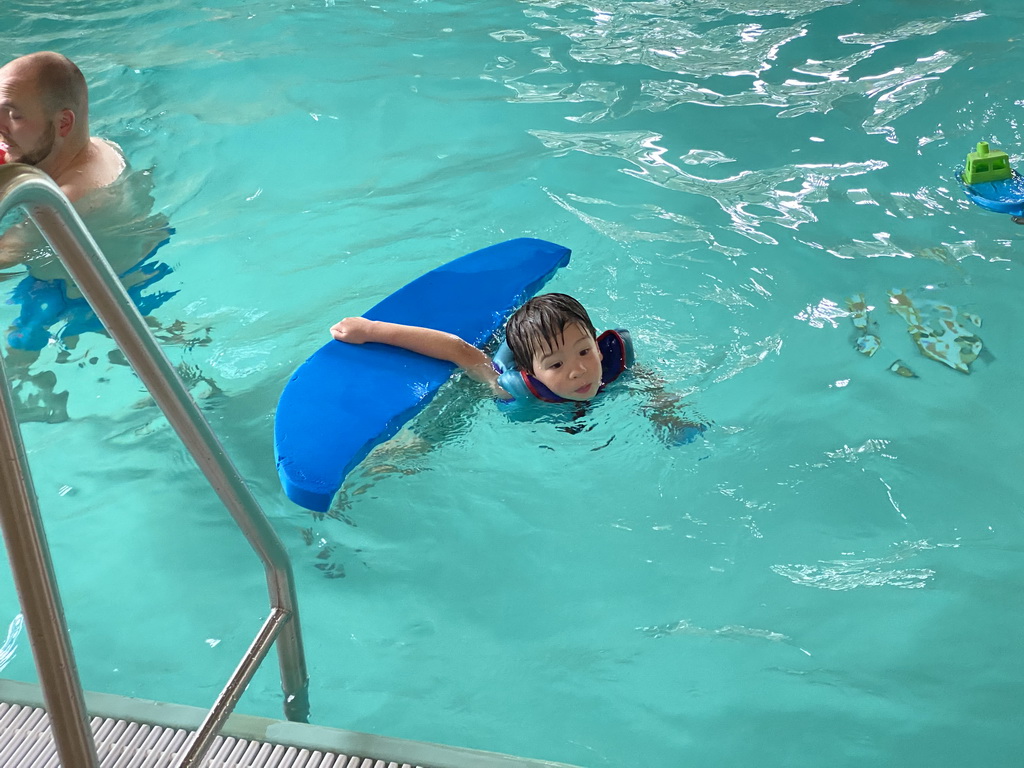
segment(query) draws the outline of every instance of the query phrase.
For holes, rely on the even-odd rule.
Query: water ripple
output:
[[[948,18],[919,20],[874,33],[849,33],[830,38],[844,45],[865,46],[864,50],[829,60],[808,59],[791,67],[792,77],[786,77],[781,55],[785,46],[809,35],[808,20],[772,28],[749,19],[743,23],[721,24],[730,14],[781,15],[793,19],[841,2],[789,4],[787,9],[763,7],[754,3],[726,3],[714,8],[697,8],[693,3],[665,4],[610,2],[597,7],[557,1],[535,3],[527,13],[537,19],[533,25],[537,33],[554,32],[570,41],[568,56],[580,64],[640,66],[677,76],[667,80],[659,78],[639,80],[639,89],[622,87],[617,81],[534,84],[510,71],[502,82],[516,93],[514,101],[598,102],[604,108],[571,117],[575,122],[590,123],[644,111],[661,112],[683,104],[722,106],[759,106],[777,109],[779,118],[792,118],[808,113],[828,113],[842,99],[853,96],[873,101],[872,113],[861,125],[867,134],[883,134],[890,143],[898,141],[891,123],[926,101],[935,90],[937,76],[960,62],[963,57],[941,49],[880,71],[851,74],[888,45],[941,32],[954,24],[977,21],[987,16],[979,11]],[[546,66],[529,74],[568,70],[553,59],[550,47],[533,51],[545,57]],[[525,33],[511,35],[506,29],[499,39],[510,41],[526,40]],[[736,78],[750,78],[750,87],[735,91]],[[717,87],[691,81],[730,78]]]
[[[0,648],[0,671],[7,667],[16,654],[18,643],[18,639],[24,626],[24,620],[22,614],[19,613],[14,617],[9,626],[5,641]]]
[[[770,336],[755,341],[751,344],[745,344],[738,339],[734,339],[727,352],[727,359],[720,369],[714,380],[715,383],[721,383],[762,362],[771,354],[779,354],[782,347],[782,339],[778,336]]]
[[[937,546],[926,541],[902,542],[891,554],[885,556],[821,561],[813,565],[793,564],[782,564],[770,566],[772,571],[789,579],[796,585],[839,591],[844,591],[864,587],[892,586],[900,588],[922,588],[935,574],[934,570],[925,568],[911,569],[892,568],[891,566]]]
[[[740,625],[727,625],[714,629],[697,626],[685,619],[669,624],[637,627],[638,631],[651,638],[660,638],[668,636],[681,634],[705,637],[721,637],[761,639],[773,642],[785,642],[791,640],[788,636],[774,631],[747,627]]]
[[[564,209],[572,213],[596,231],[618,242],[653,242],[704,243],[709,249],[734,258],[742,255],[742,251],[719,243],[709,229],[692,217],[675,213],[653,204],[637,204],[625,205],[602,199],[586,197],[570,193],[561,196],[548,189],[544,189],[551,200]],[[586,211],[583,206],[608,208],[615,212],[626,211],[632,221],[620,222]],[[665,230],[657,231],[647,228],[641,228],[635,222],[658,222]]]
[[[984,12],[976,11],[947,18],[940,18],[915,20],[889,31],[882,31],[869,34],[863,33],[852,33],[839,36],[839,40],[845,43],[875,46],[901,41],[920,36],[937,34],[956,23],[977,21],[988,16]]]
[[[532,134],[558,156],[574,151],[624,160],[636,167],[620,169],[623,173],[670,190],[702,195],[715,200],[733,221],[731,229],[757,242],[775,244],[775,239],[760,231],[759,227],[768,221],[792,229],[817,219],[808,206],[827,201],[829,184],[837,178],[860,175],[885,168],[887,163],[877,160],[836,164],[792,164],[764,170],[746,170],[725,179],[706,179],[685,171],[664,158],[667,148],[660,145],[662,134],[643,131],[566,133],[533,129]],[[766,209],[776,215],[767,214],[757,209]]]
[[[781,83],[772,83],[757,79],[748,90],[732,94],[721,93],[704,86],[680,80],[644,81],[641,85],[641,95],[633,109],[655,112],[667,110],[680,104],[703,104],[717,107],[760,106],[776,108],[780,118],[791,118],[810,113],[825,114],[832,110],[840,99],[856,96],[876,99],[873,114],[862,124],[867,133],[884,133],[892,121],[924,102],[937,76],[953,67],[962,57],[942,51],[881,74],[873,74],[854,79],[846,73],[853,65],[869,56],[872,50],[834,61],[810,61],[796,69],[797,73],[819,77],[821,81],[790,78]]]
[[[601,23],[592,26],[566,25],[561,31],[573,41],[572,58],[584,64],[618,65],[625,64],[642,65],[656,70],[705,78],[716,75],[733,76],[755,76],[769,69],[784,45],[807,34],[803,25],[771,29],[748,23],[701,30],[689,20],[652,17],[619,20],[611,36]]]

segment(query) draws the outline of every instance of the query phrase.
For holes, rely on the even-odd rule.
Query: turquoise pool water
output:
[[[156,205],[177,230],[161,254],[174,271],[161,285],[180,292],[158,311],[170,356],[208,380],[202,406],[293,554],[309,654],[313,721],[322,724],[597,766],[662,765],[1010,765],[1021,752],[1023,524],[1018,403],[1022,228],[965,202],[953,170],[982,138],[1023,161],[1018,78],[1024,13],[1014,2],[845,2],[841,0],[678,2],[147,2],[9,2],[0,8],[0,58],[49,47],[74,57],[93,84],[93,129],[121,143],[137,169],[151,169]],[[430,452],[394,451],[353,475],[335,515],[318,521],[283,499],[272,463],[272,425],[275,400],[292,370],[327,338],[325,328],[441,262],[496,241],[526,234],[570,245],[574,260],[550,285],[580,297],[599,325],[631,328],[641,357],[714,426],[698,444],[666,449],[629,390],[596,404],[589,431],[570,436],[547,424],[513,424],[460,381],[444,390],[418,426],[440,439]],[[89,689],[203,706],[210,704],[266,614],[262,569],[126,368],[110,362],[111,341],[93,333],[67,354],[48,348],[31,370],[55,372],[70,419],[24,428],[84,683]],[[980,328],[957,316],[985,345],[968,376],[919,353],[902,318],[885,308],[899,288],[932,320],[945,304],[982,319]],[[239,710],[274,717],[281,711],[278,675],[272,662],[253,680]],[[881,348],[872,358],[857,353],[847,299],[864,294]],[[5,676],[35,679],[23,633],[0,650]],[[18,605],[6,571],[0,586],[0,627],[16,620]],[[918,376],[907,379],[888,370],[899,359]]]

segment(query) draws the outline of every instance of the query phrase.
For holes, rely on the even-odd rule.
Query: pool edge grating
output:
[[[480,751],[232,713],[202,763],[204,768],[513,768],[577,768],[566,764]],[[207,712],[199,708],[91,692],[85,692],[85,701],[102,768],[170,768],[191,731],[198,727]],[[0,679],[0,764],[6,768],[56,768],[60,767],[39,686]]]

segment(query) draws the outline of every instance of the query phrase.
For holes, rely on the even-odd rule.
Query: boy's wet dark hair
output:
[[[574,323],[578,324],[596,338],[596,330],[587,312],[579,302],[570,296],[558,292],[534,297],[513,314],[506,326],[506,340],[517,368],[522,371],[533,373],[533,360],[537,353],[546,353],[552,349],[552,340],[562,338],[566,326]]]

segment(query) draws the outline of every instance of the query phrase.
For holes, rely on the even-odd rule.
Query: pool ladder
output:
[[[277,642],[286,718],[300,722],[308,721],[308,682],[292,569],[284,546],[116,276],[67,198],[47,175],[31,166],[0,165],[0,219],[20,205],[39,229],[136,372],[260,558],[265,570],[272,610],[208,714],[179,754],[175,768],[197,767],[273,643]],[[0,367],[0,523],[23,613],[59,758],[64,768],[100,768],[48,547],[7,376]]]

